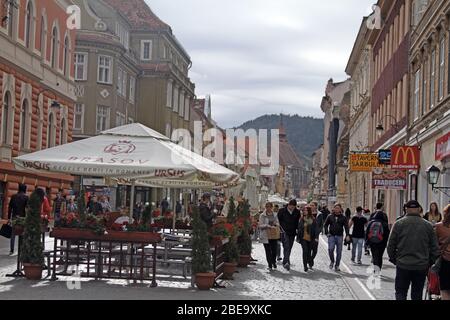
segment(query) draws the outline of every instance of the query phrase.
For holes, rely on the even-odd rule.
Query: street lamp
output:
[[[450,190],[450,187],[436,187],[437,183],[438,184],[441,173],[441,170],[437,167],[433,165],[427,169],[427,175],[428,183],[432,186],[432,190],[435,191],[440,191],[447,195],[448,196],[450,196],[450,195],[447,190]]]
[[[397,134],[399,132],[398,123],[397,125],[397,120],[394,116],[390,115],[386,115],[379,121],[381,122],[377,125],[376,130],[379,135],[383,134],[385,130],[384,125],[383,127],[382,121],[386,118],[390,118],[394,120],[394,121],[391,125],[395,130]]]

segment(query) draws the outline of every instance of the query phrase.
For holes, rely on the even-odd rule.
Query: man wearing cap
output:
[[[434,264],[440,253],[437,238],[433,228],[432,224],[420,217],[420,205],[417,201],[413,200],[405,204],[406,210],[406,216],[395,223],[390,236],[387,249],[390,261],[397,267],[395,283],[396,300],[407,300],[407,295],[411,284],[411,300],[422,300],[425,281],[430,266]]]
[[[208,228],[212,227],[213,224],[214,214],[211,209],[210,200],[211,197],[209,193],[205,193],[202,197],[201,202],[199,206],[199,211],[201,219],[205,222]]]
[[[286,270],[290,271],[290,258],[291,252],[297,233],[298,226],[300,218],[300,212],[297,208],[297,200],[291,200],[287,206],[278,212],[278,218],[282,233],[281,238],[283,245],[284,252],[283,265]]]

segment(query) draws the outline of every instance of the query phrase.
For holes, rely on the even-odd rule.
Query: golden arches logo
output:
[[[410,147],[400,147],[397,152],[395,160],[395,163],[399,163],[398,161],[401,153],[403,156],[403,164],[408,164],[408,155],[411,155],[412,160],[412,164],[415,165],[417,164],[417,160],[415,154],[414,149]]]

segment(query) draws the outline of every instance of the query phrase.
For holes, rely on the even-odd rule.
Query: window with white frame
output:
[[[133,103],[135,102],[136,88],[136,78],[132,76],[130,76],[130,83],[129,100],[132,104]]]
[[[427,101],[427,63],[426,61],[423,65],[422,80],[422,94],[421,111],[421,115],[423,115],[425,113]]]
[[[57,27],[55,26],[52,31],[52,36],[51,55],[51,66],[52,68],[56,68],[58,67],[59,49],[59,33]]]
[[[187,122],[188,121],[190,120],[189,116],[190,118],[190,105],[191,101],[189,97],[187,95],[186,97],[184,113],[184,118]]]
[[[182,117],[184,116],[185,97],[185,93],[183,90],[180,95],[180,101],[179,112],[179,116]]]
[[[1,116],[2,116],[1,129],[2,127],[1,134],[1,139],[2,144],[8,145],[9,143],[9,138],[8,136],[10,131],[12,131],[11,128],[10,119],[10,115],[13,111],[12,106],[12,102],[11,95],[9,91],[7,91],[4,96],[3,104],[3,108]]]
[[[127,73],[122,68],[118,68],[118,77],[117,84],[118,94],[121,96],[126,97],[127,85]]]
[[[34,26],[33,5],[31,1],[29,1],[26,8],[25,19],[25,44],[27,48],[31,48],[34,43],[34,35],[35,37]]]
[[[64,75],[66,75],[70,76],[70,69],[69,71],[70,63],[69,51],[70,49],[69,38],[66,36],[64,40],[64,44],[63,63],[63,71]]]
[[[112,83],[112,71],[113,73],[112,66],[112,57],[108,56],[100,55],[98,58],[98,81],[99,83],[110,84]]]
[[[116,114],[116,126],[118,127],[122,126],[126,124],[126,118],[125,114],[118,112]]]
[[[96,128],[97,132],[100,132],[109,129],[109,122],[110,108],[106,106],[97,106],[96,123]]]
[[[42,15],[41,18],[40,37],[40,45],[41,57],[44,59],[48,58],[46,56],[47,53],[46,50],[47,29],[46,31],[46,19],[44,15]]]
[[[439,101],[443,99],[444,95],[444,88],[445,68],[445,47],[446,43],[445,42],[445,38],[443,38],[440,43],[439,65],[439,93],[438,98],[439,96]]]
[[[172,81],[168,81],[167,86],[167,107],[172,108],[173,102],[173,85]]]
[[[123,25],[118,22],[116,22],[116,34],[119,38],[120,43],[128,50],[129,48],[129,32]]]
[[[84,105],[82,104],[77,104],[75,105],[74,120],[74,130],[78,130],[83,131],[84,123]]]
[[[152,54],[152,40],[141,40],[141,60],[143,61],[147,61],[151,60]]]
[[[67,130],[66,119],[64,118],[61,119],[60,134],[60,145],[63,145],[67,143]]]
[[[75,53],[74,61],[75,69],[75,80],[82,81],[86,81],[87,79],[88,58],[88,54],[86,53]]]
[[[432,109],[434,107],[435,103],[435,91],[436,71],[436,51],[437,50],[433,49],[431,54],[430,69],[430,98],[430,109]]]
[[[50,113],[48,122],[47,131],[47,148],[54,147],[56,142],[56,132],[55,117],[53,113]]]
[[[20,146],[21,150],[27,149],[29,146],[29,141],[31,121],[29,106],[28,100],[25,99],[23,102],[21,111],[21,115],[20,128],[21,126],[20,135]]]
[[[417,120],[419,115],[419,104],[420,99],[419,95],[420,91],[420,80],[421,70],[419,69],[415,74],[415,79],[414,84],[415,82],[414,89],[414,111],[413,109],[414,120]]]
[[[173,110],[174,112],[178,112],[179,106],[179,90],[177,86],[175,86],[173,91],[174,93]]]

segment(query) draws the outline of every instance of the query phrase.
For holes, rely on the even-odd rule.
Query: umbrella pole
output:
[[[135,189],[136,181],[134,178],[131,182],[130,202],[130,219],[134,218],[133,217],[134,203]]]

